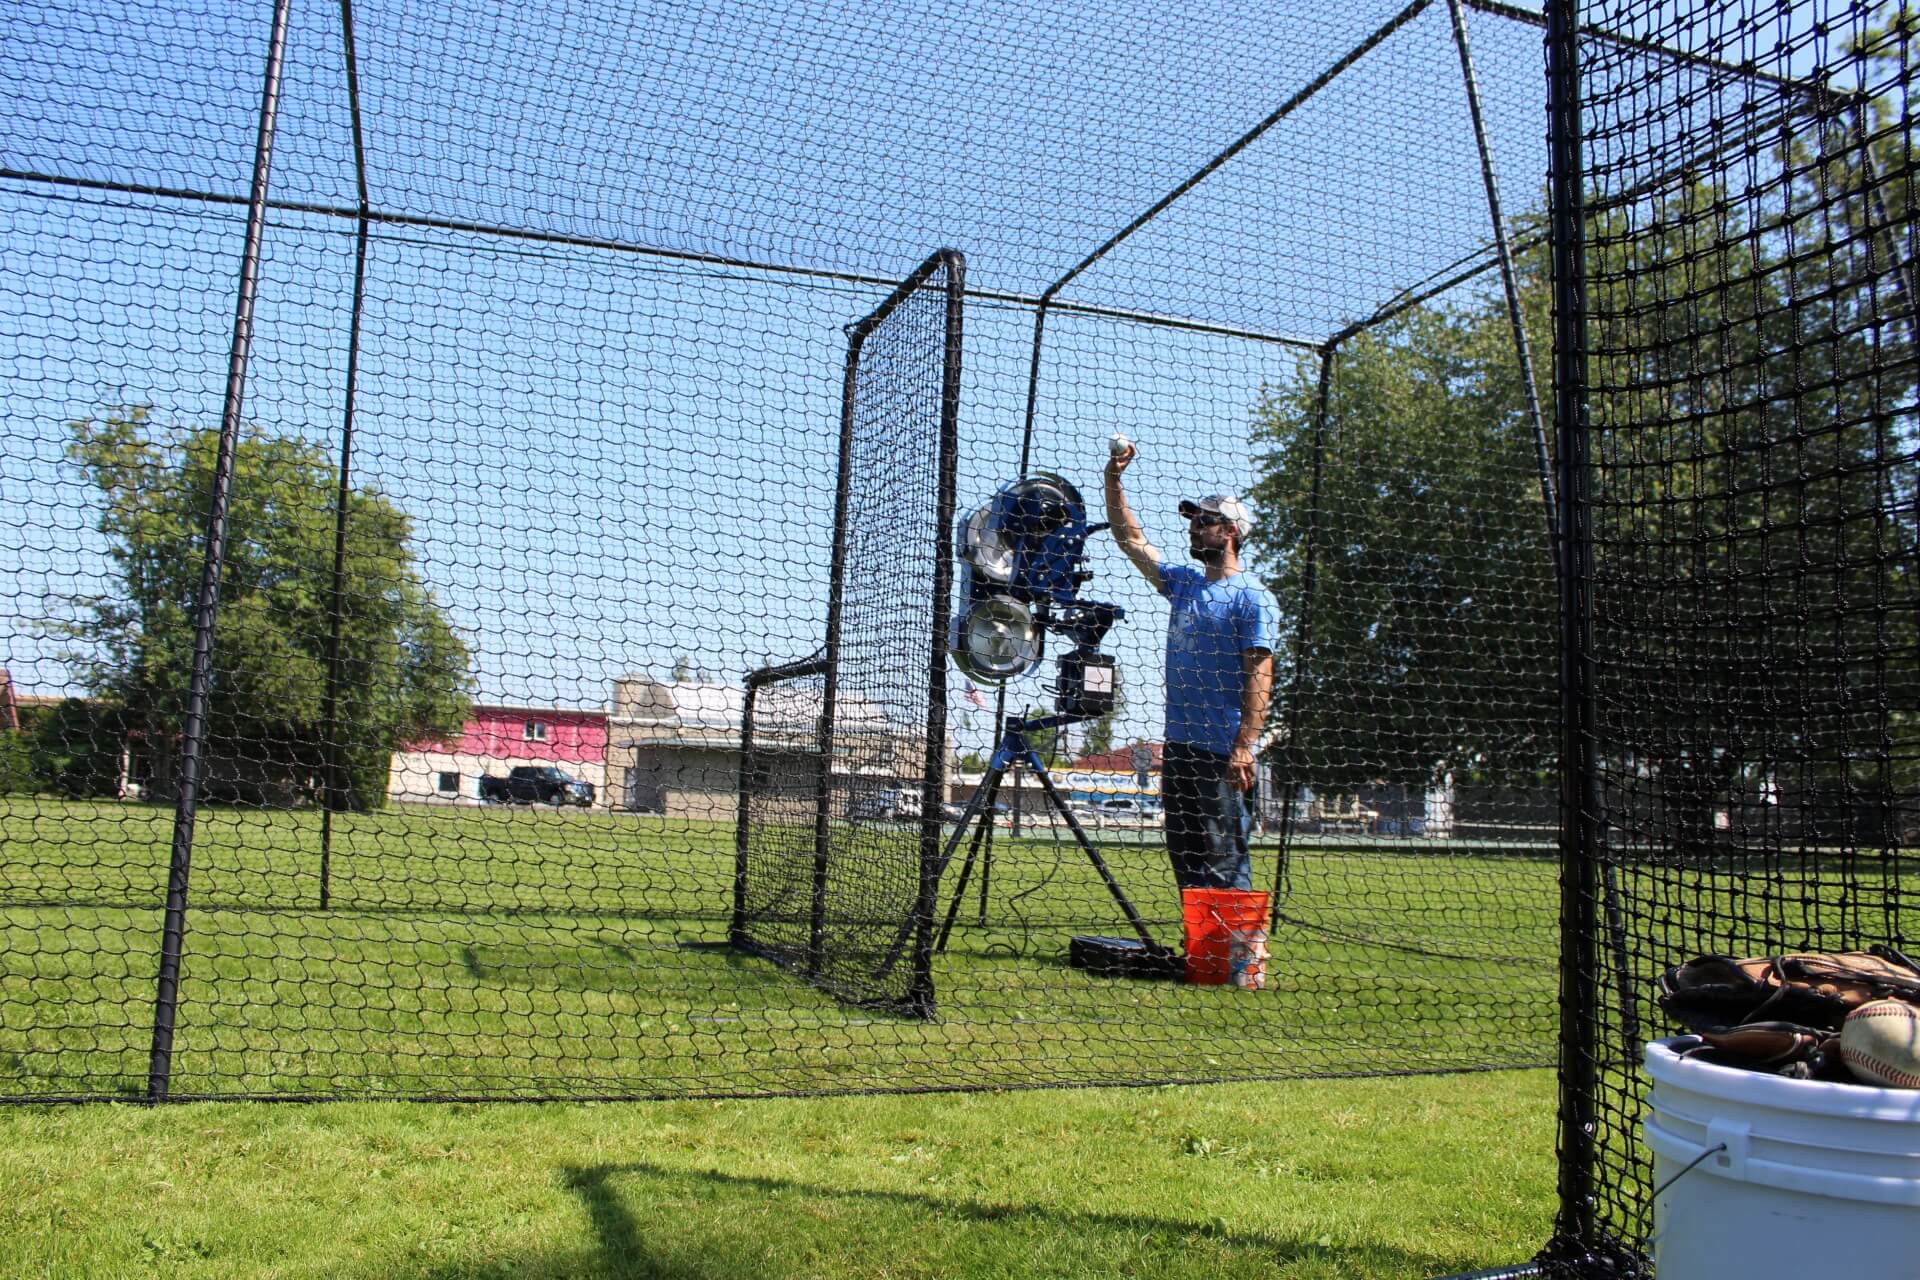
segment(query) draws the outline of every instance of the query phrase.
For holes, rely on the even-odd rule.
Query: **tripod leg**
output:
[[[949,839],[933,872],[935,883],[944,875],[968,826],[979,814],[984,806],[986,788],[982,788],[970,799],[953,834]],[[883,981],[898,962],[918,922],[918,910],[903,922],[891,944],[872,973],[874,981]],[[990,786],[996,790],[1003,766],[989,770]],[[1001,754],[996,752],[996,762]]]
[[[979,857],[984,839],[990,831],[993,800],[1001,777],[996,773],[986,780],[986,795],[978,816],[978,823],[957,884],[935,944],[935,952],[944,953],[974,867]],[[964,831],[963,827],[955,835],[956,841]]]
[[[977,827],[967,855],[963,862],[962,870],[935,942],[935,953],[944,953],[966,890],[980,852],[986,822],[983,820]]]
[[[1030,761],[1050,803],[1066,821],[1076,839],[1102,878],[1111,894],[1122,909],[1135,932],[1150,950],[1160,952],[1164,950],[1153,938],[1143,920],[1126,896],[1098,851],[1058,792],[1049,774],[1035,756]]]
[[[978,897],[978,927],[985,928],[988,924],[988,912],[989,890],[993,870],[994,852],[993,811],[990,803],[981,820],[988,830],[982,853],[981,872]]]

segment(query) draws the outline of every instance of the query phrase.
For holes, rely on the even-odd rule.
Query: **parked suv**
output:
[[[575,778],[561,769],[551,766],[522,766],[512,768],[506,777],[482,776],[478,783],[480,800],[487,803],[542,803],[588,807],[594,803],[595,789],[592,784]]]

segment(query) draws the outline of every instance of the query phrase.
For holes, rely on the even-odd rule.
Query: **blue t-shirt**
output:
[[[1214,583],[1192,565],[1161,565],[1162,590],[1173,606],[1167,636],[1167,685],[1166,742],[1185,743],[1223,754],[1229,753],[1239,729],[1244,673],[1242,653],[1250,649],[1275,650],[1279,610],[1274,595],[1246,572]]]

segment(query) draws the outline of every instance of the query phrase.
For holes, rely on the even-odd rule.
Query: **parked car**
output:
[[[550,804],[589,807],[594,803],[595,789],[592,784],[583,781],[554,766],[519,766],[511,769],[506,777],[482,776],[478,781],[480,799],[486,803]]]
[[[878,820],[882,821],[915,819],[920,816],[921,798],[917,791],[894,789],[884,789],[864,793],[853,798],[848,808],[848,818],[855,820]]]
[[[922,815],[922,796],[918,790],[885,789],[858,796],[849,804],[848,817],[853,820],[917,821]],[[959,805],[941,804],[941,816],[944,821],[958,821],[963,811]]]

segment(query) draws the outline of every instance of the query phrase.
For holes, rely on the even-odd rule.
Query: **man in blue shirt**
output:
[[[1221,494],[1180,503],[1180,514],[1189,521],[1190,552],[1203,568],[1168,564],[1146,538],[1123,493],[1122,474],[1138,454],[1130,444],[1108,462],[1105,474],[1106,515],[1121,551],[1172,605],[1167,642],[1167,702],[1162,781],[1167,847],[1179,887],[1251,889],[1250,837],[1253,820],[1246,796],[1255,783],[1255,749],[1266,723],[1279,609],[1272,593],[1240,568],[1239,557],[1253,521],[1241,499]]]

